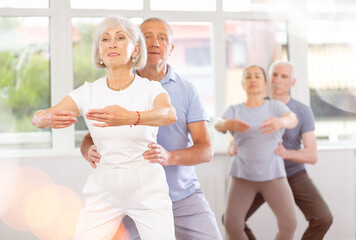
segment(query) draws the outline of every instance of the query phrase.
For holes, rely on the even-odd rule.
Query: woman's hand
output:
[[[101,109],[90,109],[86,114],[87,119],[99,122],[101,123],[93,123],[93,126],[100,127],[119,126],[128,125],[132,125],[136,123],[137,121],[137,113],[132,111],[129,111],[117,105],[111,105]],[[136,119],[136,122],[134,122],[134,119]]]
[[[87,155],[83,157],[90,163],[90,165],[94,168],[98,167],[95,164],[100,162],[101,157],[100,153],[98,153],[97,147],[95,145],[91,145],[89,149],[88,150]]]
[[[259,128],[263,134],[264,133],[268,135],[282,128],[291,129],[297,126],[298,122],[296,115],[292,112],[287,112],[283,114],[282,117],[272,117],[264,121],[263,125]]]
[[[250,127],[247,123],[238,119],[235,118],[233,119],[226,120],[226,123],[227,129],[236,132],[243,132],[247,131]]]
[[[261,133],[270,134],[274,132],[283,127],[282,118],[277,117],[273,117],[264,121],[263,125],[259,128],[261,131]]]
[[[32,121],[32,124],[37,127],[43,129],[46,127],[57,129],[65,128],[70,126],[73,124],[78,122],[77,118],[75,116],[74,112],[65,110],[53,110],[55,109],[49,111],[41,110],[36,112],[34,117]]]
[[[250,127],[248,124],[240,120],[235,118],[233,119],[226,119],[223,117],[218,120],[218,121],[215,125],[215,129],[220,132],[225,132],[228,130],[238,132],[243,132],[247,131]]]
[[[234,141],[235,140],[230,140],[230,141],[227,151],[228,155],[232,157],[232,156],[236,156],[238,152],[238,149]]]

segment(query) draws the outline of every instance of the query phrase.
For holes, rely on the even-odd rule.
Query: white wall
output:
[[[334,222],[325,239],[330,240],[343,240],[356,239],[356,203],[355,199],[356,187],[356,181],[354,177],[356,172],[356,151],[351,149],[341,149],[337,150],[319,150],[319,162],[314,166],[309,166],[308,171],[314,181],[328,204],[334,216]],[[11,158],[0,157],[0,166],[3,167],[11,163],[16,162],[21,166],[29,166],[40,169],[49,175],[53,180],[57,184],[63,185],[75,191],[80,196],[80,192],[90,171],[90,167],[79,155],[75,154],[71,156],[51,156]],[[202,188],[216,215],[220,229],[224,232],[221,222],[221,216],[224,210],[227,179],[227,175],[230,159],[224,154],[215,154],[214,160],[210,163],[197,166],[197,173],[201,183]],[[267,206],[263,206],[249,221],[249,225],[253,230],[258,239],[272,239],[276,231],[276,223],[273,215]],[[34,240],[39,239],[30,232],[24,232],[13,230],[0,221],[0,239]],[[306,222],[298,209],[298,227],[295,239],[299,239],[303,232],[306,226]],[[3,194],[0,199],[4,197]]]

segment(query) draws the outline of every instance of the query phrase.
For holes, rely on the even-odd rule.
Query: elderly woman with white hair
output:
[[[84,207],[80,213],[74,238],[86,240],[112,239],[124,216],[128,214],[135,222],[142,240],[175,240],[172,205],[169,195],[164,171],[162,165],[144,160],[143,154],[148,148],[148,144],[156,141],[158,126],[170,125],[176,121],[175,111],[166,92],[161,86],[159,82],[151,81],[133,74],[132,70],[142,68],[146,62],[147,54],[144,39],[138,27],[129,20],[121,17],[108,17],[101,22],[97,28],[93,44],[93,60],[95,67],[107,69],[107,76],[91,83],[87,82],[82,86],[71,92],[58,104],[45,110],[40,110],[35,113],[33,119],[33,124],[40,128],[50,127],[55,128],[66,128],[77,122],[76,116],[84,115],[88,128],[101,156],[101,161],[91,174],[83,190],[83,194],[88,197]]]

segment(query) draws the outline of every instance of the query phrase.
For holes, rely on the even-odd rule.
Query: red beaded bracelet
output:
[[[134,126],[138,125],[138,124],[140,120],[140,115],[139,111],[136,111],[138,115],[138,120],[137,121],[134,125]],[[132,127],[132,125],[129,126]]]

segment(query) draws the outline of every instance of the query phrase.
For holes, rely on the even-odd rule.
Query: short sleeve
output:
[[[69,93],[68,96],[69,96],[73,99],[77,106],[80,113],[80,115],[84,116],[86,111],[85,109],[88,109],[88,107],[90,103],[90,91],[92,83],[86,82],[83,85]]]
[[[165,89],[161,86],[160,82],[156,81],[149,81],[148,87],[149,97],[149,103],[152,109],[153,109],[154,103],[155,100],[158,95],[162,93],[167,93]]]
[[[229,106],[228,108],[223,115],[223,117],[227,119],[231,119],[235,118],[234,113],[234,108],[233,106]]]
[[[300,121],[302,121],[301,126],[301,134],[306,133],[304,132],[314,131],[315,129],[314,121],[314,117],[310,107],[305,106],[305,111],[304,111],[302,116],[301,119],[297,119]]]
[[[189,83],[189,85],[187,89],[189,91],[188,94],[188,104],[187,119],[187,123],[189,123],[201,121],[209,121],[209,119],[205,109],[201,98],[197,90],[193,84]]]
[[[293,112],[288,108],[289,107],[280,101],[274,100],[273,101],[272,103],[275,104],[274,111],[274,115],[278,117],[282,117],[283,114],[287,112]]]

